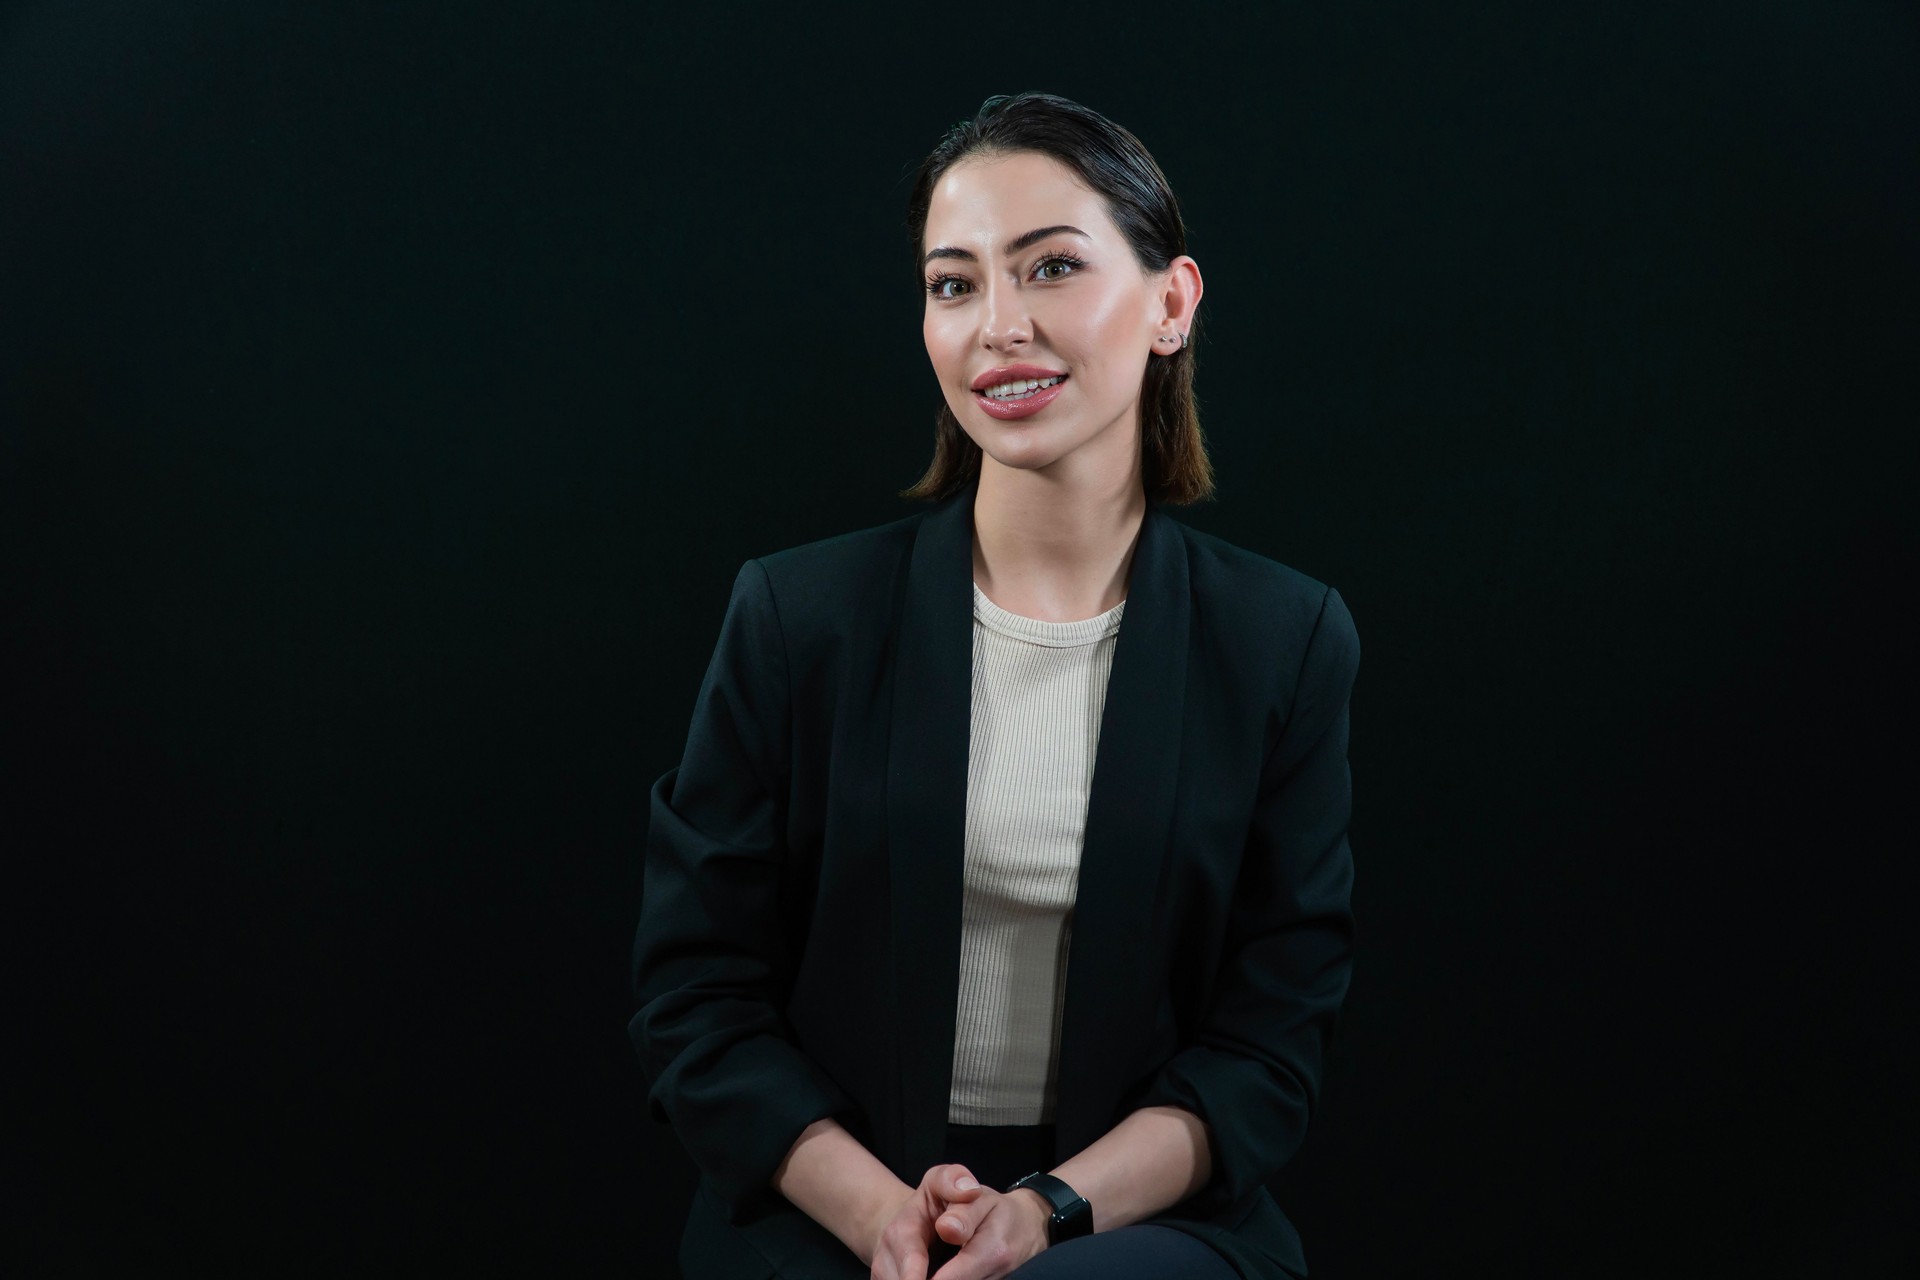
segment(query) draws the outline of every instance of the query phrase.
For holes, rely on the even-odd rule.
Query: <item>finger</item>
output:
[[[925,1219],[934,1237],[956,1247],[966,1243],[985,1209],[973,1210],[991,1197],[987,1188],[978,1183],[965,1165],[955,1163],[931,1166],[922,1177],[920,1193]]]
[[[980,1241],[964,1249],[934,1273],[931,1280],[997,1280],[1008,1275],[1019,1265],[1012,1251],[999,1244],[989,1244],[983,1235]]]
[[[996,1260],[976,1245],[963,1249],[934,1273],[931,1280],[990,1280],[1005,1275],[1012,1268],[996,1266]]]
[[[1024,1234],[1025,1229],[1009,1218],[994,1218],[979,1229],[959,1254],[933,1273],[931,1280],[996,1280],[1009,1274],[1038,1251],[1033,1241],[1013,1239],[1013,1233]],[[1006,1197],[997,1195],[992,1200],[1003,1207],[1007,1204]]]
[[[972,1202],[959,1202],[946,1205],[935,1220],[935,1229],[941,1239],[956,1245],[964,1245],[972,1238],[980,1223],[992,1209],[998,1196],[982,1194]]]
[[[988,1196],[991,1189],[977,1182],[963,1165],[953,1165],[943,1168],[937,1177],[929,1179],[927,1190],[930,1194],[930,1208],[936,1213],[959,1205],[977,1203]]]
[[[967,1167],[961,1164],[949,1164],[936,1167],[929,1171],[927,1182],[930,1190],[946,1202],[970,1201],[976,1198],[983,1188],[973,1177]]]
[[[952,1245],[963,1246],[971,1237],[978,1223],[969,1219],[962,1208],[955,1208],[942,1213],[935,1223],[935,1231],[942,1240]]]

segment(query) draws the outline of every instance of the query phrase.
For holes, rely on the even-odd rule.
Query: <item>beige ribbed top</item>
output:
[[[966,809],[961,956],[949,1122],[976,1125],[1031,1125],[1053,1123],[1060,1024],[1082,841],[1097,741],[1124,602],[1095,618],[1061,623],[1028,618],[997,607],[975,584],[970,755]]]

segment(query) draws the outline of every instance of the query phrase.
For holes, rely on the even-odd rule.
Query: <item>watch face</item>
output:
[[[1078,1199],[1071,1206],[1054,1214],[1050,1236],[1055,1241],[1091,1234],[1092,1228],[1091,1206],[1085,1199]]]

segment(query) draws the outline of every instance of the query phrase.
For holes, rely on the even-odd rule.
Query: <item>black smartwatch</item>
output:
[[[1092,1234],[1093,1220],[1090,1204],[1061,1179],[1045,1172],[1033,1172],[1021,1178],[1006,1188],[1006,1194],[1024,1188],[1036,1191],[1050,1203],[1052,1211],[1048,1224],[1049,1245],[1056,1245],[1065,1240]]]

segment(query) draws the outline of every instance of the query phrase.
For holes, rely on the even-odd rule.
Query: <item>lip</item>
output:
[[[1062,368],[1042,368],[1037,365],[1008,365],[985,372],[973,380],[973,402],[981,408],[981,413],[1003,420],[1031,416],[1050,405],[1071,380]],[[1024,399],[994,399],[984,390],[1015,378],[1061,378],[1059,382]]]
[[[1023,364],[995,368],[979,375],[969,386],[973,391],[980,392],[989,387],[1017,379],[1042,379],[1065,375],[1065,371]]]
[[[996,400],[978,391],[974,392],[976,404],[988,415],[1003,420],[1024,418],[1037,413],[1054,400],[1066,387],[1069,379],[1063,377],[1062,381],[1053,386],[1036,391],[1024,399],[1006,401]]]

